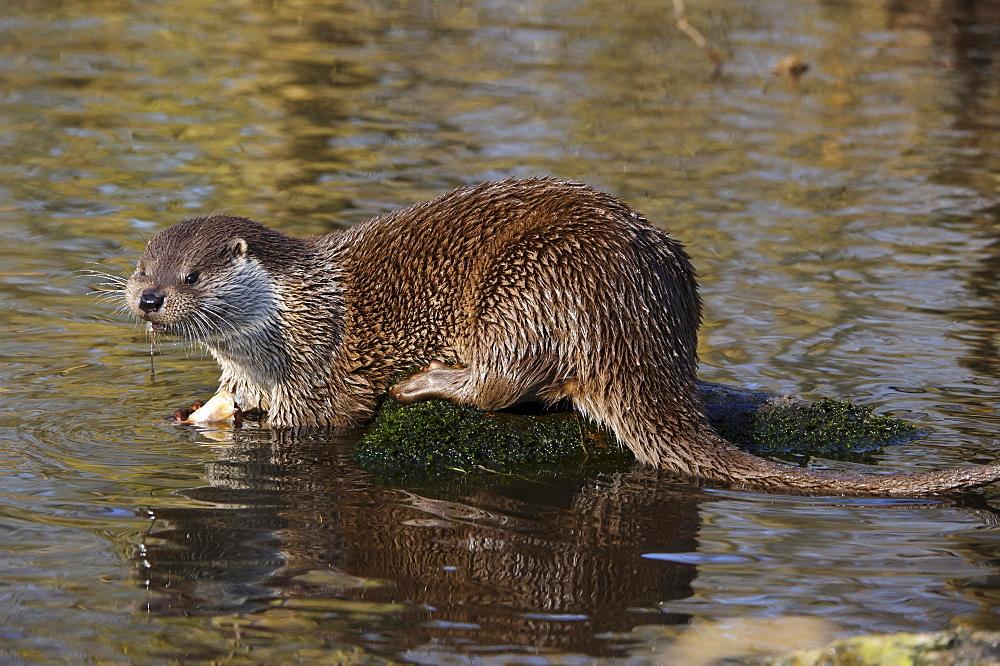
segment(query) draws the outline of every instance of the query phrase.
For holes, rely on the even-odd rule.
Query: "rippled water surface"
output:
[[[1000,13],[992,2],[688,0],[688,17],[727,58],[719,78],[707,58],[674,24],[670,2],[472,2],[14,0],[0,8],[0,653],[13,661],[328,661],[396,659],[433,663],[474,655],[488,662],[533,655],[572,662],[612,656],[643,662],[676,656],[696,628],[739,620],[752,632],[830,637],[870,631],[1000,628],[1000,535],[994,526],[998,490],[985,490],[983,505],[765,496],[670,484],[640,471],[616,475],[565,475],[538,482],[506,477],[432,488],[398,487],[360,472],[343,457],[352,441],[276,441],[265,434],[215,438],[162,424],[174,407],[211,394],[218,372],[202,351],[165,344],[150,380],[146,334],[91,297],[86,269],[126,274],[149,235],[182,218],[217,211],[250,216],[295,234],[324,233],[461,185],[492,178],[543,173],[584,180],[619,195],[687,243],[701,275],[707,315],[701,343],[704,378],[801,397],[844,396],[929,427],[930,437],[883,452],[882,468],[910,471],[1000,459],[1000,285]],[[812,65],[798,83],[771,71],[790,53]]]

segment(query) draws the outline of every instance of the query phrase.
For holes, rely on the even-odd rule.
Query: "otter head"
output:
[[[251,334],[277,317],[278,300],[273,272],[277,265],[287,261],[295,254],[298,241],[244,218],[213,216],[183,221],[159,233],[150,240],[125,288],[125,296],[129,310],[139,318],[148,322],[154,331],[175,335],[190,341],[211,344]]]

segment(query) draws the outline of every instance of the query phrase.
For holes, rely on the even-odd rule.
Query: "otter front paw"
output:
[[[186,420],[189,423],[210,423],[227,421],[235,416],[239,410],[235,403],[233,395],[226,391],[220,391],[210,399],[210,400],[190,414]]]
[[[188,423],[191,415],[205,404],[201,401],[193,401],[189,407],[184,408],[180,408],[174,411],[172,418],[173,421],[177,423]]]

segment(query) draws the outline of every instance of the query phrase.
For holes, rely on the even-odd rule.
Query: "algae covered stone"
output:
[[[721,435],[742,449],[757,455],[782,457],[791,456],[817,456],[841,460],[865,460],[884,446],[914,439],[922,435],[924,431],[902,420],[874,414],[872,408],[842,400],[824,399],[812,404],[800,403],[766,406],[756,411],[738,414],[733,413],[714,421],[713,425]]]
[[[577,465],[597,461],[612,466],[632,461],[632,455],[606,435],[572,413],[530,415],[483,411],[440,400],[431,400],[406,406],[387,399],[353,451],[353,460],[363,468],[374,471],[409,471],[435,468],[468,471],[479,469],[502,471],[550,465]]]
[[[571,412],[549,414],[487,412],[435,399],[406,406],[386,399],[354,450],[353,458],[360,467],[373,471],[455,470],[466,471],[481,469],[508,471],[544,466],[591,464],[616,469],[633,461],[632,455],[609,434]],[[753,454],[802,460],[814,455],[832,459],[863,460],[886,445],[903,442],[922,435],[921,430],[901,420],[873,414],[872,408],[837,400],[822,400],[811,405],[763,393],[704,382],[698,388],[709,420],[722,436]]]
[[[979,665],[1000,663],[1000,632],[988,631],[971,631],[958,629],[932,633],[904,633],[881,635],[865,635],[837,640],[822,648],[767,658],[751,660],[746,663],[762,666],[854,666],[862,664],[949,665],[958,664]]]

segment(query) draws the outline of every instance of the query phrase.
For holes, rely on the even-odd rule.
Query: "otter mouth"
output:
[[[170,323],[153,321],[145,318],[147,334],[157,338],[161,336],[192,342],[204,341],[196,335],[196,331],[193,331],[183,323],[174,322]]]
[[[146,318],[147,327],[147,331],[152,333],[161,334],[166,334],[170,332],[170,325],[165,323],[152,321]]]

